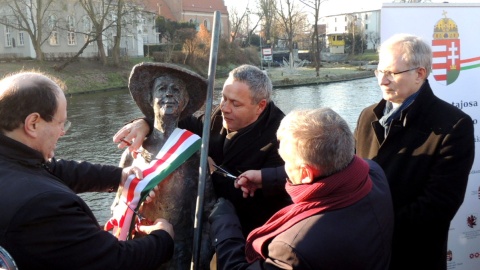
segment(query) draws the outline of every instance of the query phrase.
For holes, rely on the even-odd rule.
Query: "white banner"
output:
[[[475,133],[475,149],[476,155],[473,167],[470,175],[464,202],[451,224],[449,235],[447,262],[447,269],[476,270],[480,269],[480,215],[480,162],[478,157],[480,152],[480,131],[477,123],[480,118],[480,111],[478,103],[480,99],[480,32],[478,28],[480,24],[480,4],[449,4],[445,3],[429,4],[383,4],[381,12],[381,38],[384,40],[396,33],[408,33],[420,36],[431,44],[433,52],[433,71],[429,78],[430,85],[437,96],[461,109],[474,119]]]

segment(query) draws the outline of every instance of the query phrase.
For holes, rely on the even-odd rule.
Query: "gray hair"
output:
[[[253,104],[258,104],[262,99],[266,99],[267,103],[270,103],[271,99],[272,91],[273,87],[270,78],[263,71],[256,67],[251,65],[242,65],[232,70],[229,74],[229,78],[231,78],[235,81],[238,81],[247,84],[251,92],[252,100]]]
[[[378,50],[380,54],[386,50],[400,49],[402,53],[402,60],[406,62],[412,68],[418,67],[422,67],[426,69],[426,77],[428,77],[432,70],[432,51],[430,45],[428,44],[422,39],[420,37],[408,34],[396,34],[384,41],[381,45]]]
[[[354,154],[354,137],[346,121],[338,114],[330,108],[321,108],[310,110],[296,110],[292,111],[283,118],[277,132],[277,137],[281,144],[283,143],[292,144],[293,148],[296,153],[288,153],[295,155],[297,162],[307,164],[323,171],[322,176],[327,176],[333,174],[346,168],[353,158]]]

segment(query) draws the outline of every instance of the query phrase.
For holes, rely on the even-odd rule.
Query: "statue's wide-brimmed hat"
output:
[[[150,99],[150,94],[153,88],[155,79],[161,76],[168,75],[174,76],[185,82],[187,91],[189,95],[189,101],[186,107],[182,112],[179,119],[182,119],[189,115],[191,115],[202,107],[205,103],[208,83],[206,79],[194,72],[173,64],[153,62],[148,63],[141,63],[134,66],[131,72],[129,80],[129,89],[132,96],[137,105],[146,117],[152,119],[155,117],[154,111]]]

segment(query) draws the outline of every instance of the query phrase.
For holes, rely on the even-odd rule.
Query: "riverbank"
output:
[[[2,77],[10,73],[22,70],[34,70],[44,72],[52,75],[64,81],[67,86],[66,94],[76,94],[92,92],[105,91],[113,89],[126,88],[128,84],[128,79],[132,66],[144,59],[133,60],[131,63],[124,63],[121,67],[103,66],[98,62],[94,61],[82,59],[72,63],[61,71],[55,71],[54,66],[62,64],[55,62],[40,62],[32,60],[25,60],[0,63],[0,76]],[[372,70],[367,70],[354,66],[339,64],[325,64],[320,70],[320,76],[316,77],[316,72],[314,68],[306,67],[297,68],[293,70],[278,67],[267,69],[266,70],[272,81],[274,87],[285,87],[336,82],[370,77],[374,76]],[[226,78],[220,78],[217,76],[215,83],[215,89],[221,89]]]

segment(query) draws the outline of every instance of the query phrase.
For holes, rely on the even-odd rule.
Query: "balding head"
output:
[[[3,133],[13,130],[21,126],[27,116],[34,112],[38,112],[42,118],[48,121],[52,121],[52,115],[54,115],[58,106],[57,101],[57,97],[64,94],[62,88],[63,84],[59,80],[37,72],[20,72],[6,77],[0,81],[0,116],[0,131]]]

